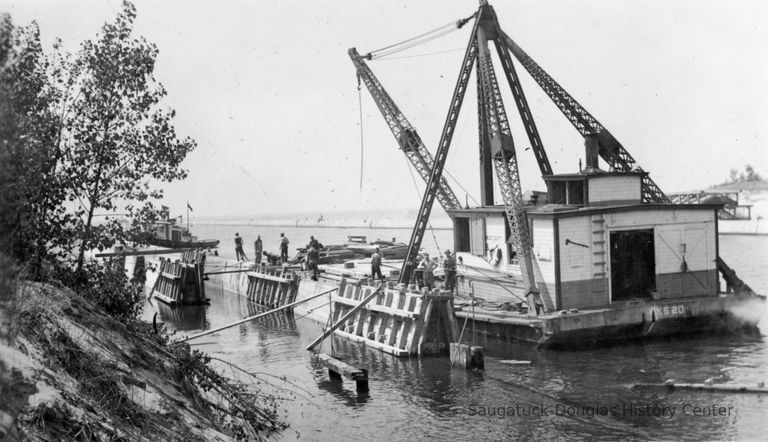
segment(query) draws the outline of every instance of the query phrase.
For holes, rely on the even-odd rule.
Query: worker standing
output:
[[[453,294],[454,289],[455,285],[456,275],[456,263],[455,259],[449,250],[445,250],[445,258],[443,262],[443,267],[445,271],[445,288]]]
[[[257,238],[254,243],[254,248],[255,256],[254,261],[256,265],[260,264],[263,250],[263,245],[262,240],[258,234]]]
[[[421,263],[421,267],[423,272],[423,276],[422,276],[424,287],[428,288],[431,291],[434,287],[434,274],[435,264],[430,258],[428,253],[425,253],[423,261]]]
[[[307,255],[307,261],[308,269],[312,271],[312,280],[317,282],[319,271],[318,266],[319,256],[319,252],[317,248],[310,245]]]
[[[244,252],[243,247],[242,237],[239,236],[239,233],[236,233],[234,241],[235,241],[235,245],[237,261],[241,261],[241,256],[243,261],[247,261],[247,258]]]
[[[288,260],[288,248],[289,242],[288,238],[283,234],[285,233],[281,233],[280,236],[281,236],[280,249],[281,254],[280,257],[283,263],[287,262]]]
[[[321,245],[317,239],[316,240],[314,236],[311,236],[310,239],[309,246],[312,247],[313,247],[319,251],[321,249]]]
[[[378,276],[378,279],[385,281],[381,271],[381,257],[380,248],[377,246],[374,252],[371,257],[371,278],[374,279]]]

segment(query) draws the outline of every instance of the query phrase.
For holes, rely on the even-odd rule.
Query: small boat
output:
[[[185,240],[177,241],[153,237],[149,238],[149,244],[154,246],[177,249],[180,248],[202,248],[204,249],[217,247],[220,241],[212,239],[202,240]]]
[[[368,243],[366,236],[348,236],[348,241],[345,246],[348,249],[369,258],[378,247],[384,259],[404,259],[408,249],[408,245],[403,243],[397,242],[394,237],[392,241],[378,240]]]
[[[220,241],[213,239],[208,239],[200,240],[195,236],[190,233],[189,228],[177,223],[178,218],[169,218],[167,207],[163,205],[162,219],[149,225],[146,230],[149,233],[148,244],[160,247],[177,249],[182,248],[202,248],[204,249],[217,247]]]

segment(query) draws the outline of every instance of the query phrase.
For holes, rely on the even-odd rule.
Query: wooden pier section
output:
[[[389,283],[383,289],[363,281],[353,284],[341,280],[338,292],[331,297],[333,312],[331,321],[335,326],[339,321],[343,321],[334,332],[338,335],[347,338],[396,356],[421,355],[447,353],[451,342],[455,342],[459,336],[458,327],[453,307],[453,297],[439,292],[418,291],[412,286],[408,288]],[[379,289],[379,293],[369,302],[360,308],[360,304]],[[353,309],[357,309],[352,315],[344,319]]]
[[[180,304],[201,304],[207,302],[205,295],[204,278],[205,253],[200,250],[185,250],[180,259],[174,261],[169,258],[160,257],[160,264],[157,270],[158,274],[151,291],[151,295],[162,301],[171,305]]]
[[[247,277],[247,285],[245,289],[245,295],[247,299],[261,305],[272,308],[275,308],[295,302],[300,277],[295,271],[288,268],[277,266],[270,266],[263,264],[257,267],[253,270],[246,273]]]

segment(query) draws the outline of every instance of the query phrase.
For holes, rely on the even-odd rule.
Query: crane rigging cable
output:
[[[470,20],[476,16],[476,12],[469,17],[448,23],[426,32],[399,42],[369,52],[365,57],[370,60],[376,58],[382,57],[396,53],[427,42],[459,29]]]
[[[410,163],[407,163],[407,167],[410,173],[414,186],[418,198],[421,199],[421,195],[412,169]],[[435,243],[437,250],[438,256],[441,249],[436,237],[434,230],[431,224],[432,223],[428,223],[428,227]]]
[[[381,61],[393,60],[406,59],[438,55],[454,52],[463,51],[466,49],[462,46],[461,48],[457,48],[446,50],[426,53],[409,55],[404,56],[392,57],[377,57],[376,60]]]

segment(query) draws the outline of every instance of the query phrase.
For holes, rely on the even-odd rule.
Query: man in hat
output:
[[[371,257],[371,278],[376,278],[376,275],[378,275],[378,278],[383,281],[384,279],[381,270],[381,256],[380,249],[381,248],[377,247]]]
[[[445,289],[453,293],[455,285],[456,273],[456,263],[455,259],[449,250],[445,250],[445,258],[443,262],[443,267],[445,271]]]

